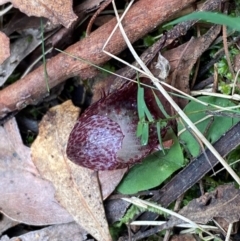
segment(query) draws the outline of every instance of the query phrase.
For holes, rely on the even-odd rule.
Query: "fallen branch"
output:
[[[195,0],[181,0],[172,0],[167,2],[163,0],[158,0],[154,1],[148,0],[141,0],[132,6],[132,7],[124,19],[123,23],[125,31],[132,43],[142,37],[146,34],[151,31],[157,26],[165,21],[173,14],[182,9]],[[22,79],[0,91],[0,118],[2,118],[11,112],[22,109],[30,104],[35,104],[47,95],[47,90],[44,77],[44,67],[40,65],[40,67]],[[88,37],[67,48],[65,51],[76,56],[87,60],[94,64],[101,65],[110,59],[110,57],[102,52],[102,48],[112,30],[116,24],[116,19],[113,19],[95,31]],[[80,62],[64,54],[59,54],[47,62],[47,70],[49,77],[49,87],[51,88],[61,83],[68,78],[78,75],[82,78],[85,79],[93,77],[96,73],[95,69],[88,66],[86,63]],[[117,31],[105,49],[115,55],[121,52],[126,46],[125,42],[120,32]]]

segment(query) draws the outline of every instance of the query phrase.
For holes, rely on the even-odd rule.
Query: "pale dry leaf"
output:
[[[3,232],[4,232],[10,228],[11,228],[17,225],[19,223],[15,221],[14,221],[6,216],[2,214],[0,214],[0,236],[1,236]]]
[[[110,199],[105,201],[105,210],[109,224],[113,224],[121,219],[122,219],[130,205],[131,205],[130,203],[125,201],[126,200],[118,199]]]
[[[108,171],[99,171],[98,176],[99,174],[99,180],[101,187],[102,192],[102,196],[104,200],[113,192],[122,179],[125,173],[127,172],[128,168],[123,168],[125,169],[119,169]]]
[[[8,2],[11,2],[15,8],[17,8],[22,12],[29,16],[45,17],[49,19],[53,24],[61,24],[65,27],[68,28],[77,18],[72,9],[72,1],[68,1],[60,0],[57,1],[47,0],[0,0],[0,5],[2,5]]]
[[[4,33],[0,32],[0,47],[1,45],[0,52],[0,64],[2,64],[10,55],[10,43],[9,39]]]
[[[30,149],[23,145],[15,119],[13,118],[6,123],[5,123],[4,127],[0,127],[0,186],[0,211],[13,220],[33,225],[41,225],[56,224],[70,222],[73,220],[66,210],[61,207],[54,198],[54,188],[51,183],[45,180],[40,177],[37,170],[31,160]]]
[[[77,241],[82,241],[86,240],[87,236],[87,234],[85,230],[80,227],[77,223],[73,222],[70,223],[50,226],[42,229],[30,232],[27,232],[27,233],[17,237],[11,238],[10,241],[20,241],[18,240],[25,241],[34,241],[32,240],[41,241],[47,241],[45,240],[54,241],[66,241],[70,240]]]
[[[8,236],[6,235],[5,235],[1,237],[0,241],[9,241],[10,240]]]
[[[87,230],[93,236],[98,240],[111,240],[103,206],[101,194],[98,182],[97,173],[91,170],[78,166],[67,159],[65,151],[69,135],[79,115],[79,109],[73,106],[71,101],[68,101],[63,104],[50,109],[46,114],[42,120],[39,127],[39,134],[32,146],[32,154],[34,162],[43,177],[51,181],[55,187],[56,191],[55,195],[59,201],[81,226]]]

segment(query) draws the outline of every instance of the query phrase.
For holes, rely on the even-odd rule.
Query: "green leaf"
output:
[[[142,136],[143,128],[143,123],[139,121],[137,127],[137,131],[136,135],[137,137],[141,137]]]
[[[149,124],[150,123],[147,122],[143,123],[142,133],[141,142],[142,145],[146,145],[148,144],[149,132]]]
[[[138,84],[137,100],[137,105],[139,120],[144,120],[145,118],[144,103],[143,105],[144,97],[144,89],[139,85]]]
[[[154,95],[155,99],[156,102],[159,108],[165,117],[166,118],[170,118],[170,117],[165,110],[161,102],[157,96],[154,91],[152,91]]]
[[[153,45],[155,43],[153,42],[157,42],[156,41],[153,36],[148,35],[144,37],[143,40],[144,46],[149,47]]]
[[[165,150],[166,154],[164,155],[162,151],[156,152],[144,159],[144,161],[140,164],[135,165],[129,172],[122,181],[116,190],[124,194],[133,194],[143,190],[151,189],[159,185],[163,182],[174,172],[183,166],[184,160],[183,153],[177,138],[173,132],[169,131],[166,137],[168,139],[173,139],[174,143],[173,145],[169,150]]]
[[[146,107],[145,99],[144,102],[144,111],[147,118],[149,122],[153,122],[154,120],[147,106]]]
[[[210,126],[211,127],[207,130],[206,129],[210,123],[211,119],[207,119],[200,123],[196,125],[199,130],[203,133],[207,131],[206,137],[212,144],[216,141],[228,130],[235,124],[239,122],[239,118],[233,118],[225,116],[214,116],[214,119]],[[192,101],[185,107],[184,111],[193,123],[205,117],[206,115],[206,111],[209,110],[213,111],[217,109],[210,106],[204,106],[194,101]],[[183,142],[193,157],[195,157],[199,155],[201,151],[199,144],[189,131],[184,131],[180,136],[181,141]],[[198,99],[205,102],[223,107],[234,106],[233,102],[229,100],[210,96],[205,96],[203,97],[199,97]],[[184,128],[179,120],[178,125],[178,129],[179,131]]]
[[[237,30],[240,31],[240,18],[238,17],[231,17],[227,15],[219,13],[207,12],[202,11],[200,12],[195,12],[177,19],[165,25],[164,26],[164,27],[175,24],[185,21],[192,20],[198,20],[198,19],[207,21],[213,23],[223,25],[225,25],[229,27]]]

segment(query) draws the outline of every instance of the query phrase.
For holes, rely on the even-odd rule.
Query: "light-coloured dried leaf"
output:
[[[31,160],[30,149],[23,145],[15,119],[11,119],[2,127],[0,127],[0,186],[0,202],[1,212],[12,219],[20,222],[35,225],[41,225],[56,224],[70,222],[74,219],[60,206],[54,198],[54,187],[47,181],[41,178],[37,170]]]
[[[50,109],[41,121],[39,128],[39,134],[32,146],[32,154],[34,162],[43,177],[51,181],[55,187],[56,191],[55,195],[58,200],[74,218],[79,224],[98,240],[111,240],[105,215],[100,191],[98,182],[97,173],[88,169],[78,166],[67,159],[65,151],[69,135],[74,125],[79,114],[79,109],[73,106],[71,102],[67,101],[61,105]]]
[[[4,33],[0,32],[0,46],[1,44],[0,53],[0,64],[2,64],[10,55],[10,43],[9,39]]]
[[[27,233],[17,237],[10,239],[10,241],[20,241],[18,240],[25,241],[31,241],[35,240],[40,241],[44,241],[48,240],[53,241],[64,241],[69,240],[78,241],[82,241],[86,240],[87,236],[87,234],[85,230],[80,227],[77,223],[73,222],[72,223],[57,225],[50,226],[36,231],[28,232]]]
[[[48,18],[53,24],[61,24],[65,27],[68,28],[77,18],[72,9],[72,1],[68,1],[60,0],[56,1],[46,0],[10,0],[12,1],[6,0],[0,0],[0,5],[2,5],[8,2],[11,2],[15,8],[17,8],[22,12],[29,16],[33,16],[42,17]]]
[[[101,187],[103,199],[106,199],[115,189],[122,179],[125,173],[127,172],[128,168],[123,168],[125,169],[119,169],[108,171],[99,171],[98,176],[99,174],[99,180]]]
[[[15,221],[14,221],[6,216],[2,214],[0,214],[0,237],[1,235],[1,234],[10,228],[11,228],[17,225],[19,223]]]
[[[125,201],[126,200],[118,199],[108,199],[110,200],[106,200],[104,204],[105,204],[105,210],[109,224],[113,224],[123,218],[123,217],[126,213],[127,210],[131,204],[130,203]]]

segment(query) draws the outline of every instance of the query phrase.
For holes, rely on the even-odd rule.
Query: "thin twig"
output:
[[[91,18],[88,24],[86,31],[86,36],[89,36],[91,31],[92,26],[95,20],[100,13],[110,4],[112,0],[108,0],[106,1],[103,3],[102,3],[100,7],[94,14]]]

